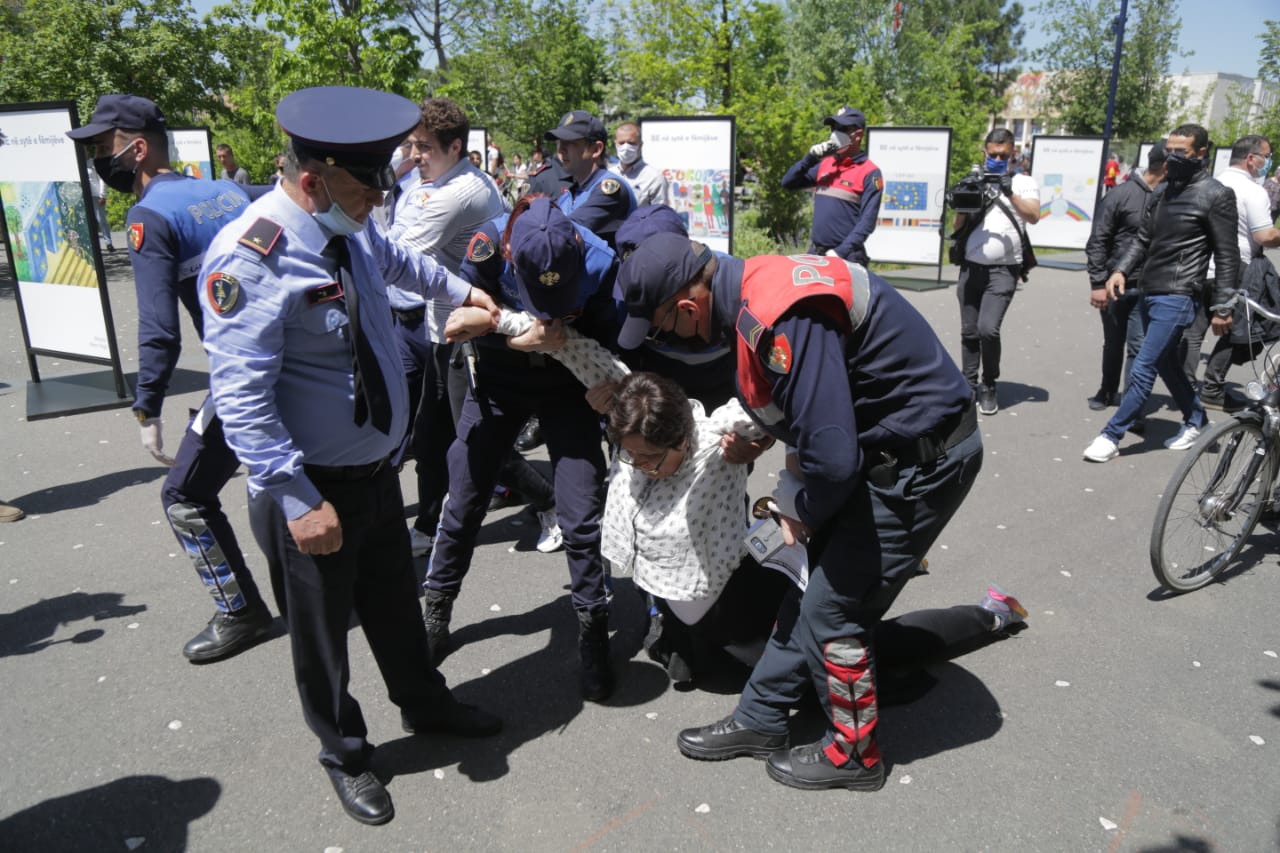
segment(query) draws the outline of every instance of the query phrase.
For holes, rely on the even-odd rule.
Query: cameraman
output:
[[[1025,225],[1015,223],[1015,217],[1028,225],[1040,220],[1040,202],[1038,186],[1033,178],[1026,174],[1009,175],[1009,165],[1015,154],[1012,132],[1004,128],[995,128],[986,136],[984,172],[985,194],[982,210],[976,213],[958,213],[953,223],[953,233],[966,242],[957,289],[961,322],[962,372],[975,391],[980,414],[991,415],[998,411],[996,388],[1001,350],[1000,327],[1015,291],[1023,260],[1023,239]],[[982,382],[979,386],[979,364],[982,368]]]

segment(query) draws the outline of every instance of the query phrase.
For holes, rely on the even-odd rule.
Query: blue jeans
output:
[[[1203,428],[1208,421],[1204,408],[1182,369],[1178,356],[1178,345],[1184,331],[1193,321],[1199,308],[1197,300],[1190,296],[1164,294],[1160,295],[1144,295],[1139,310],[1146,332],[1142,346],[1133,362],[1129,382],[1116,413],[1107,423],[1101,433],[1117,443],[1141,413],[1151,393],[1157,373],[1166,385],[1181,412],[1184,425]]]

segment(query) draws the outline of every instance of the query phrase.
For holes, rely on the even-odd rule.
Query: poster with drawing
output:
[[[880,168],[884,184],[876,227],[865,245],[872,261],[935,265],[940,262],[943,237],[943,210],[951,141],[951,129],[944,127],[874,127],[868,128],[866,149],[870,160]]]
[[[167,131],[169,142],[169,157],[171,168],[177,172],[200,179],[213,180],[217,177],[214,168],[211,152],[211,140],[210,131],[206,128],[173,128]]]
[[[647,162],[662,170],[668,181],[671,205],[685,222],[690,237],[718,251],[731,252],[734,196],[732,183],[735,153],[735,122],[732,116],[703,116],[682,118],[645,118],[641,120],[642,155]]]
[[[1033,142],[1033,176],[1038,184],[1041,204],[1041,220],[1027,229],[1032,246],[1074,249],[1083,249],[1091,232],[1103,162],[1104,139],[1099,137],[1035,136]]]

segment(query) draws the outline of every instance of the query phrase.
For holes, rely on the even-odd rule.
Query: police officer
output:
[[[557,155],[573,182],[555,200],[560,209],[571,219],[614,246],[614,236],[619,226],[636,209],[636,201],[629,184],[619,175],[603,167],[607,136],[603,123],[587,111],[573,110],[564,115],[557,126],[545,133],[545,139],[556,143]]]
[[[606,467],[601,449],[602,433],[597,415],[586,402],[585,390],[566,367],[536,350],[556,347],[563,342],[562,322],[569,317],[579,331],[610,347],[617,339],[617,310],[611,294],[615,268],[614,253],[599,237],[572,222],[546,197],[519,200],[510,215],[498,217],[473,237],[460,275],[511,309],[529,311],[542,320],[529,332],[513,339],[491,334],[476,338],[476,380],[464,400],[455,441],[449,452],[449,491],[425,581],[427,630],[437,661],[447,650],[452,607],[471,562],[476,540],[502,460],[529,416],[539,416],[552,465],[557,514],[571,575],[571,599],[578,616],[582,694],[590,701],[604,700],[613,690],[613,672],[609,661],[608,616],[599,527]]]
[[[884,770],[875,736],[877,705],[873,638],[876,626],[967,493],[981,465],[982,446],[968,385],[923,317],[885,281],[857,265],[825,256],[717,258],[699,244],[665,233],[647,239],[623,264],[618,277],[629,315],[618,343],[635,348],[652,332],[735,343],[738,397],[763,429],[795,450],[774,497],[786,542],[808,542],[811,572],[806,591],[790,590],[774,632],[732,715],[714,724],[680,732],[677,746],[688,757],[718,760],[746,755],[769,756],[768,773],[776,780],[795,787],[876,790],[884,784]],[[813,685],[829,717],[828,731],[822,741],[788,750],[787,711]],[[830,381],[843,372],[848,382]]]
[[[321,743],[320,759],[346,812],[361,823],[380,824],[394,817],[390,796],[367,767],[372,750],[359,706],[348,690],[347,630],[353,613],[358,617],[406,732],[443,731],[472,736],[492,734],[501,728],[498,718],[456,701],[430,659],[418,605],[398,477],[387,461],[409,423],[408,390],[396,350],[386,285],[416,288],[429,297],[495,309],[493,302],[423,254],[405,252],[365,224],[396,178],[388,165],[392,151],[421,117],[415,104],[396,95],[346,87],[321,87],[294,92],[277,105],[276,119],[291,139],[280,187],[251,205],[241,226],[224,229],[210,247],[201,276],[214,397],[229,444],[249,469],[249,516],[288,622],[296,677],[305,719]]]
[[[782,180],[783,188],[790,190],[815,188],[810,253],[835,256],[864,265],[869,261],[864,244],[876,227],[883,187],[882,173],[862,149],[866,123],[864,113],[845,105],[835,114],[825,118],[823,123],[832,129],[831,138],[815,145],[787,171]]]
[[[205,628],[184,646],[183,653],[193,663],[213,662],[235,654],[262,638],[272,622],[217,495],[239,466],[226,444],[221,427],[207,399],[188,427],[175,460],[164,453],[161,411],[167,387],[180,355],[179,303],[186,308],[198,334],[204,329],[195,279],[208,244],[224,225],[241,214],[250,202],[246,191],[234,182],[197,180],[170,170],[165,118],[157,106],[145,98],[124,94],[110,94],[100,97],[90,123],[67,134],[93,148],[95,172],[114,190],[134,193],[138,200],[128,213],[126,226],[138,303],[139,366],[133,411],[140,425],[143,446],[160,462],[171,467],[162,489],[162,504],[172,529],[215,602],[216,612]]]

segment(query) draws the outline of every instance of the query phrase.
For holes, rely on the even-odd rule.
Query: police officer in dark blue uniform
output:
[[[207,246],[223,225],[239,216],[250,202],[249,194],[235,182],[199,180],[171,171],[164,115],[152,101],[133,95],[111,94],[102,96],[89,123],[67,135],[94,148],[94,168],[107,185],[118,191],[134,193],[138,199],[127,215],[127,231],[138,302],[139,367],[133,411],[140,425],[143,446],[162,464],[172,466],[162,489],[162,502],[170,525],[218,607],[206,628],[184,645],[184,655],[195,664],[226,658],[252,645],[268,631],[271,620],[217,495],[240,464],[225,444],[220,424],[207,400],[191,421],[175,460],[164,454],[161,411],[167,387],[180,355],[179,303],[186,308],[198,333],[204,329],[195,280]]]
[[[545,139],[557,143],[556,155],[573,181],[554,201],[569,218],[614,246],[614,236],[618,228],[636,208],[635,197],[626,180],[603,166],[607,136],[603,123],[585,110],[574,110],[564,114],[557,127],[545,132]]]
[[[571,576],[571,599],[578,616],[582,693],[590,701],[601,701],[613,691],[613,674],[609,659],[607,598],[600,546],[600,522],[606,466],[601,448],[602,432],[598,416],[587,403],[583,386],[565,366],[536,350],[563,343],[562,323],[569,319],[579,331],[610,347],[616,343],[618,324],[612,289],[615,267],[614,253],[599,237],[572,222],[546,197],[520,199],[510,215],[496,218],[472,238],[460,275],[509,308],[529,311],[543,320],[533,330],[514,339],[489,334],[475,339],[477,361],[474,387],[467,392],[448,459],[450,487],[426,577],[426,625],[437,659],[447,651],[452,607],[471,562],[476,540],[502,460],[528,417],[538,415],[552,464],[557,513]]]
[[[835,256],[864,265],[869,261],[864,244],[876,227],[883,189],[883,179],[879,169],[862,149],[866,120],[861,111],[845,105],[834,114],[825,118],[823,123],[832,129],[831,138],[817,144],[788,170],[781,182],[785,190],[814,189],[814,207],[809,251],[815,254]]]
[[[397,352],[387,286],[416,290],[428,298],[498,310],[492,301],[427,257],[392,244],[367,219],[396,179],[388,164],[394,149],[421,117],[417,105],[396,95],[346,87],[321,87],[292,93],[279,103],[276,118],[291,140],[278,188],[249,206],[243,222],[222,231],[210,246],[201,276],[213,394],[228,442],[248,469],[251,523],[288,622],[296,677],[305,719],[321,743],[320,759],[347,814],[365,824],[381,824],[393,818],[392,799],[368,767],[372,746],[359,705],[348,691],[347,633],[353,612],[359,621],[406,731],[486,735],[500,730],[500,719],[455,700],[430,658],[420,612],[398,477],[389,462],[409,422],[409,391]]]
[[[688,757],[717,760],[746,755],[769,756],[768,773],[776,780],[795,787],[876,790],[884,784],[884,770],[875,738],[877,711],[874,629],[968,492],[982,463],[982,443],[967,383],[923,317],[883,279],[841,259],[822,256],[716,258],[695,242],[661,233],[644,241],[622,266],[618,280],[630,314],[618,343],[635,348],[655,329],[664,334],[735,343],[739,398],[761,427],[795,450],[774,497],[786,542],[808,542],[811,575],[804,594],[791,589],[763,657],[756,666],[734,714],[714,724],[680,732],[677,746]],[[829,730],[822,741],[788,750],[788,711],[812,686],[828,712]],[[843,373],[848,382],[831,382]]]

